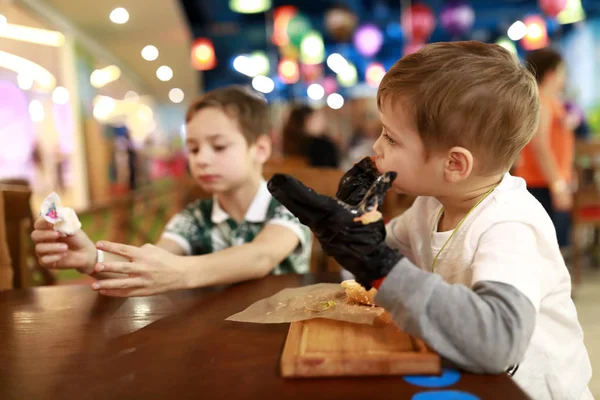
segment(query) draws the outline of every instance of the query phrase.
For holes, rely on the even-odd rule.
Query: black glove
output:
[[[344,178],[340,184],[351,198],[355,198],[355,193],[365,193],[359,204],[349,205],[339,200],[318,194],[291,176],[280,174],[274,175],[268,183],[268,187],[273,196],[312,230],[326,253],[335,258],[338,263],[355,275],[356,281],[369,290],[373,282],[387,275],[403,256],[399,253],[385,245],[385,226],[382,219],[364,225],[358,218],[382,205],[385,194],[396,176],[393,171],[377,177],[367,190],[361,185],[343,185]]]
[[[349,205],[354,206],[359,204],[365,196],[367,192],[380,175],[377,170],[375,165],[370,157],[365,157],[345,173],[340,180],[336,194],[336,198]],[[383,197],[382,195],[381,201],[383,201]]]

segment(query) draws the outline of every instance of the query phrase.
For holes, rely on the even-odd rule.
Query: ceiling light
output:
[[[50,30],[42,29],[19,25],[9,24],[2,25],[2,20],[0,16],[0,37],[15,40],[31,43],[55,47],[59,47],[63,45],[65,41],[65,38],[63,34],[59,32]]]
[[[271,0],[230,0],[229,3],[230,9],[235,12],[247,14],[258,13],[267,11],[271,6]]]
[[[134,91],[129,91],[125,94],[124,99],[125,101],[134,102],[140,101],[139,100],[139,95]]]
[[[153,61],[157,59],[159,55],[159,51],[158,50],[155,46],[151,45],[146,45],[142,50],[141,54],[144,59],[148,61]]]
[[[171,68],[167,66],[162,66],[157,69],[156,74],[157,78],[162,81],[169,81],[173,76],[173,72]]]
[[[153,117],[153,112],[152,110],[149,106],[145,105],[141,105],[137,112],[137,116],[139,120],[144,121],[148,121],[152,119]]]
[[[2,14],[0,14],[0,30],[6,27],[7,23],[7,18]]]
[[[121,76],[121,72],[119,68],[115,65],[111,65],[104,68],[93,71],[90,77],[90,81],[92,85],[97,88],[100,88],[116,80]]]
[[[307,89],[307,93],[308,97],[314,100],[319,100],[323,98],[325,93],[324,87],[319,84],[315,83],[312,83]]]
[[[67,89],[61,86],[57,86],[54,90],[52,94],[52,98],[53,102],[60,105],[65,104],[69,101],[70,97],[69,93]]]
[[[344,100],[342,96],[340,94],[336,93],[331,93],[327,98],[327,103],[329,107],[336,110],[341,108],[344,104]]]
[[[118,24],[122,24],[126,23],[129,19],[129,15],[128,11],[124,8],[120,7],[119,8],[115,8],[110,14],[110,18],[113,23]]]
[[[252,81],[252,85],[254,89],[260,92],[265,93],[269,93],[273,91],[275,86],[274,82],[271,78],[261,75],[257,75],[259,76],[254,77]]]
[[[329,56],[328,56],[326,61],[329,68],[333,71],[337,73],[339,73],[343,70],[348,66],[348,61],[341,55],[337,53],[334,53]]]
[[[44,108],[42,104],[39,100],[32,100],[29,105],[29,111],[30,117],[33,122],[40,122],[44,120],[45,116],[45,112]]]
[[[174,103],[180,103],[183,101],[184,97],[184,92],[180,89],[178,88],[174,88],[170,90],[169,95],[169,99]]]
[[[30,76],[39,84],[42,89],[49,90],[53,89],[56,83],[55,78],[50,72],[41,66],[27,59],[0,50],[0,67],[13,71],[19,74],[23,73]]]
[[[25,73],[19,73],[17,77],[17,82],[20,89],[25,90],[29,90],[32,88],[33,84],[33,79],[29,74]]]
[[[528,30],[527,26],[521,21],[515,21],[509,28],[507,32],[508,38],[514,41],[517,41],[521,39],[527,34]]]
[[[108,118],[110,114],[114,111],[116,105],[115,101],[111,97],[103,96],[99,96],[95,99],[94,103],[93,116],[98,120],[104,120]]]

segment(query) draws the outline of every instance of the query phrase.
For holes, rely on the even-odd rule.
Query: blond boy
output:
[[[518,384],[534,399],[580,400],[592,398],[587,386],[591,376],[591,368],[576,310],[571,298],[571,280],[558,246],[555,230],[547,213],[529,193],[523,180],[512,176],[507,172],[525,145],[532,139],[538,123],[539,103],[536,79],[510,54],[500,46],[475,42],[434,43],[398,61],[386,74],[380,85],[377,99],[384,131],[374,146],[378,172],[397,172],[393,187],[396,191],[418,196],[412,207],[387,225],[385,242],[371,243],[379,228],[379,222],[373,223],[373,235],[359,231],[344,214],[344,209],[293,185],[269,186],[276,197],[313,229],[325,249],[366,286],[380,287],[375,302],[386,308],[400,328],[423,339],[446,359],[466,370],[481,373],[510,373]],[[308,203],[323,204],[320,217]],[[337,226],[337,232],[327,232],[326,226]]]

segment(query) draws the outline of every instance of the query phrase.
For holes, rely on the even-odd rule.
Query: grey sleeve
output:
[[[526,296],[512,286],[503,283],[488,281],[477,282],[472,289],[463,285],[446,283],[441,276],[424,271],[415,266],[404,258],[392,270],[379,289],[375,302],[387,310],[396,324],[404,331],[423,340],[444,358],[461,368],[476,373],[502,373],[509,367],[521,362],[528,346],[535,326],[536,314],[535,308]]]

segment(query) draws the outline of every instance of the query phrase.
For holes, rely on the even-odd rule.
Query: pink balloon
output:
[[[453,35],[462,35],[471,30],[475,20],[475,14],[471,6],[459,0],[455,0],[447,3],[442,9],[440,16],[440,24],[444,29]]]
[[[404,56],[412,54],[417,52],[425,46],[425,44],[423,43],[410,43],[404,46]]]
[[[566,6],[568,0],[538,0],[539,6],[543,12],[547,15],[551,17],[556,17]]]
[[[365,57],[372,57],[379,51],[383,43],[384,39],[382,32],[375,24],[367,24],[362,26],[355,32],[354,39],[354,44],[358,52]]]

